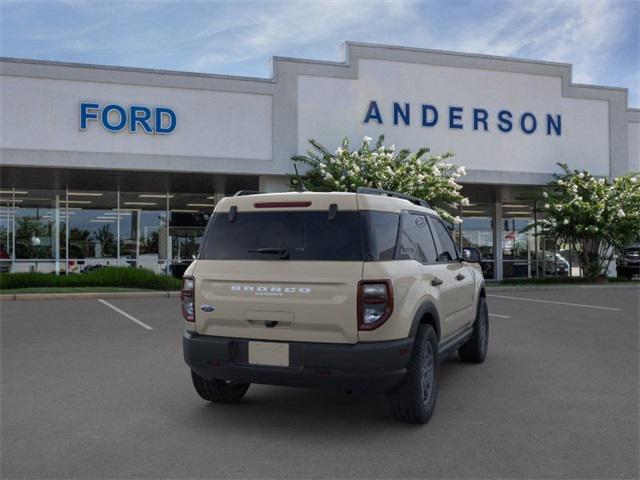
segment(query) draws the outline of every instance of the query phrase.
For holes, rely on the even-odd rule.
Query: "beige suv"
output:
[[[182,309],[185,329],[183,337],[184,359],[191,369],[194,388],[203,399],[219,403],[238,403],[252,383],[276,385],[327,387],[350,391],[386,392],[395,415],[402,421],[427,423],[434,409],[438,391],[439,363],[456,349],[465,362],[479,363],[485,360],[488,341],[488,312],[478,250],[466,249],[462,259],[443,220],[424,201],[381,190],[361,189],[356,193],[328,193],[296,192],[272,194],[238,193],[219,202],[206,230],[197,260],[185,272],[182,293]]]

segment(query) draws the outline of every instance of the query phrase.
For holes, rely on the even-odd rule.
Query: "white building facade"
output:
[[[97,265],[129,265],[174,273],[195,254],[209,214],[218,199],[239,190],[288,191],[288,176],[292,171],[291,156],[307,151],[309,137],[335,149],[345,135],[357,143],[365,136],[385,135],[386,143],[413,150],[427,145],[433,153],[454,152],[454,163],[466,166],[468,175],[461,180],[472,204],[459,210],[464,221],[456,232],[461,245],[475,245],[482,251],[486,276],[496,279],[558,273],[556,252],[563,246],[537,238],[524,228],[535,219],[535,205],[528,198],[533,188],[550,182],[559,162],[609,178],[640,169],[640,110],[627,107],[627,89],[572,84],[571,65],[379,45],[345,43],[343,62],[326,62],[274,57],[270,79],[249,78],[12,59],[0,59],[1,122],[0,158],[0,260],[13,271],[81,271]]]

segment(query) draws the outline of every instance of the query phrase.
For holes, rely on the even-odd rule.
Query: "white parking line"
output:
[[[535,299],[519,297],[507,296],[491,294],[486,296],[490,297],[508,299],[541,303],[545,303],[561,305],[577,307],[586,308],[606,310],[613,311],[620,311],[620,308],[608,307],[592,305],[579,304],[563,302],[556,301]]]
[[[512,317],[510,316],[497,314],[491,313],[489,313],[489,316],[497,317],[498,318],[509,319]]]
[[[122,310],[108,302],[102,299],[98,299],[98,301],[108,307],[127,318],[135,323],[148,330],[152,330],[152,327],[141,321],[132,316],[126,312]]]

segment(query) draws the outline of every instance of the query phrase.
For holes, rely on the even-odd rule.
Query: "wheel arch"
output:
[[[422,303],[415,314],[410,331],[410,336],[415,337],[420,324],[427,324],[433,327],[439,341],[441,338],[441,334],[440,319],[438,311],[434,303],[428,300]]]

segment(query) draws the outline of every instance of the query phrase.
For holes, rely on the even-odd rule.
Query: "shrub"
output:
[[[466,173],[465,168],[456,166],[448,161],[454,154],[431,155],[426,147],[413,153],[406,149],[396,151],[395,146],[383,146],[385,136],[381,135],[375,145],[371,145],[372,138],[366,136],[359,148],[351,150],[348,138],[343,139],[341,146],[332,152],[313,139],[308,140],[312,148],[307,155],[300,155],[292,157],[293,162],[299,162],[309,167],[302,179],[306,187],[314,191],[337,191],[354,192],[359,187],[368,187],[394,191],[420,198],[430,202],[443,218],[454,223],[461,222],[460,217],[454,217],[442,207],[468,204],[468,199],[459,192],[463,188],[455,181]],[[298,179],[292,175],[291,182],[292,189],[298,189]]]
[[[40,273],[0,273],[0,289],[15,289],[35,287],[117,287],[149,289],[170,291],[180,289],[180,280],[170,276],[157,274],[149,270],[126,267],[105,267],[81,274],[59,275]]]
[[[615,252],[636,239],[640,234],[640,175],[632,173],[616,178],[611,182],[606,178],[597,178],[586,171],[570,170],[566,164],[558,163],[562,171],[542,194],[544,206],[542,212],[546,213],[546,218],[538,222],[543,235],[560,239],[569,244],[578,252],[578,258],[586,279],[593,280],[604,275]]]

